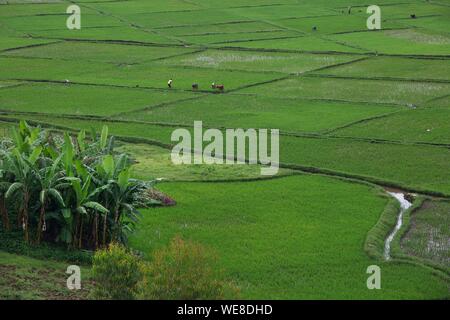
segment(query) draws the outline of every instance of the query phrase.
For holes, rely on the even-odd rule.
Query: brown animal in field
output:
[[[200,86],[196,83],[192,84],[192,89],[193,91],[197,91],[199,87]]]
[[[218,84],[212,83],[212,89],[216,89],[218,91],[223,92],[224,90],[224,85],[220,84]]]

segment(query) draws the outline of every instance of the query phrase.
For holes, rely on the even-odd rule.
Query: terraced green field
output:
[[[433,277],[430,272],[416,266],[379,262],[383,272],[385,286],[379,291],[367,290],[365,268],[374,263],[361,248],[370,229],[376,222],[386,203],[386,198],[381,197],[374,188],[323,177],[303,175],[260,182],[222,183],[175,183],[165,185],[162,189],[181,202],[175,209],[152,210],[146,213],[143,225],[132,240],[132,245],[144,252],[149,252],[170,240],[175,233],[215,248],[221,254],[221,263],[226,269],[230,278],[238,280],[242,290],[243,298],[282,299],[394,299],[405,298],[428,299],[445,297],[449,292],[445,282]]]
[[[450,186],[450,2],[446,0],[378,0],[382,15],[382,30],[368,31],[366,25],[366,2],[358,0],[209,0],[132,0],[126,1],[0,0],[0,135],[7,135],[8,128],[20,119],[56,129],[100,129],[105,123],[118,140],[119,149],[135,158],[134,176],[145,179],[164,178],[158,187],[177,201],[177,206],[146,210],[130,245],[150,260],[152,250],[167,244],[176,234],[215,249],[227,277],[238,285],[243,298],[262,299],[449,299],[450,277],[448,270],[448,229]],[[174,165],[170,159],[172,131],[182,126],[192,132],[194,121],[200,121],[207,128],[264,128],[280,130],[280,170],[277,177],[267,179],[260,175],[260,165]],[[42,284],[42,290],[25,292],[34,270],[45,268],[45,262],[0,252],[0,272],[8,281],[0,281],[1,298],[56,298],[61,290],[47,291],[50,282],[56,281],[61,262],[51,262],[52,271]],[[395,239],[398,245],[390,262],[372,253],[374,245],[379,251],[394,225],[398,212],[388,210],[392,201],[385,191],[387,187],[428,197],[406,222],[408,229]],[[66,8],[75,2],[81,7],[81,30],[68,30]],[[378,264],[382,271],[382,290],[368,290],[366,268]],[[211,88],[211,83],[224,84],[225,90],[220,94]],[[12,291],[9,281],[21,280],[21,288]],[[166,85],[173,78],[172,89]]]

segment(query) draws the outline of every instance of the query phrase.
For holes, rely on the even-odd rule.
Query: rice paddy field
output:
[[[242,299],[450,299],[450,0],[379,0],[374,3],[381,7],[381,30],[367,30],[367,2],[358,0],[81,0],[0,0],[0,135],[8,135],[8,128],[23,119],[34,125],[66,130],[99,129],[105,124],[117,139],[118,149],[129,154],[137,161],[132,174],[142,179],[165,178],[157,187],[177,201],[177,206],[142,210],[142,219],[129,244],[150,260],[152,251],[168,244],[176,234],[214,249],[227,278],[238,285]],[[193,131],[194,121],[202,121],[205,128],[280,129],[280,170],[275,177],[260,176],[261,165],[173,164],[170,157],[172,132],[179,127]],[[59,268],[66,268],[63,262],[51,260],[49,273],[45,260],[0,251],[0,298],[48,299],[72,297],[58,287],[50,289],[54,281],[61,285]],[[395,226],[400,206],[385,190],[408,194],[412,199],[401,230],[393,239],[391,260],[383,258],[384,242]],[[81,30],[71,30],[66,27],[68,5],[77,4],[81,10]],[[381,267],[381,290],[368,290],[366,269],[373,264]],[[41,271],[46,276],[28,293],[27,286]],[[212,83],[225,85],[221,94],[211,88]],[[82,299],[87,297],[82,293],[72,298]]]

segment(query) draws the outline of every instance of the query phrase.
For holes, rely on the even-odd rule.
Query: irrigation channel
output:
[[[391,233],[387,238],[385,244],[384,252],[384,256],[386,260],[390,260],[391,258],[390,254],[391,248],[391,244],[395,236],[402,226],[403,218],[404,213],[412,206],[412,203],[405,199],[405,195],[404,193],[396,192],[389,192],[388,190],[388,194],[389,194],[398,200],[400,204],[400,211],[398,216],[396,225],[392,232]]]

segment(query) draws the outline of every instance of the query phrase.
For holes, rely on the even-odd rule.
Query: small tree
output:
[[[37,230],[37,243],[39,244],[41,240],[43,232],[46,230],[46,221],[45,217],[46,209],[50,200],[52,199],[57,202],[58,205],[63,208],[66,206],[59,190],[57,190],[57,186],[60,185],[59,180],[62,176],[62,172],[59,169],[59,164],[61,159],[61,155],[53,162],[51,166],[47,166],[37,172],[37,178],[39,182],[39,186],[37,190],[39,193],[40,209],[39,220]]]
[[[15,181],[9,187],[5,194],[5,198],[8,199],[18,195],[21,202],[18,218],[18,224],[21,225],[24,231],[24,237],[26,242],[30,242],[29,235],[29,220],[30,216],[29,207],[31,198],[33,194],[33,187],[37,180],[36,177],[36,173],[35,164],[42,151],[42,148],[35,148],[32,153],[28,156],[24,153],[20,153],[18,148],[14,148],[11,154],[5,153],[5,164],[6,162],[13,175],[14,173]]]
[[[134,299],[138,288],[138,283],[142,280],[143,274],[143,266],[138,257],[128,251],[122,245],[111,243],[107,249],[97,251],[94,256],[93,261],[93,277],[96,285],[92,296],[97,299],[128,300]]]

